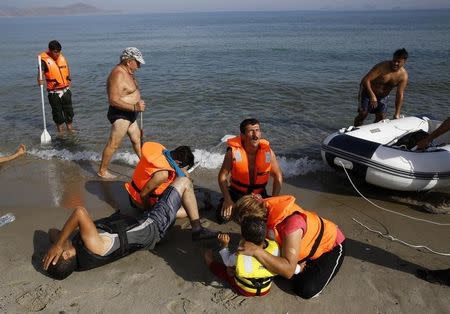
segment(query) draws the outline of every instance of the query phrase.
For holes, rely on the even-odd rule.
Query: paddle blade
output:
[[[51,137],[47,130],[45,128],[43,132],[41,135],[41,143],[43,144],[50,143],[51,141]]]

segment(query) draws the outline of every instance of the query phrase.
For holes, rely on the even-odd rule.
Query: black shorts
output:
[[[134,123],[136,121],[138,114],[138,112],[136,112],[121,110],[111,106],[109,106],[107,117],[111,124],[112,124],[118,119],[122,119],[130,121],[130,123]]]
[[[58,125],[65,123],[72,123],[74,115],[72,104],[72,94],[69,88],[65,93],[60,96],[58,93],[49,92],[48,97],[49,103],[52,109],[52,117],[54,122]]]

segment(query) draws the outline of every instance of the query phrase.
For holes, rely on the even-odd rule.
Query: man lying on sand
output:
[[[50,240],[56,240],[43,259],[43,267],[52,278],[63,279],[70,275],[75,270],[86,270],[102,266],[142,249],[152,249],[165,235],[170,226],[174,223],[178,209],[183,205],[191,222],[193,241],[217,237],[217,233],[202,227],[199,218],[198,209],[191,181],[184,176],[176,179],[166,191],[151,211],[143,213],[139,219],[117,213],[94,222],[84,207],[77,207],[68,219],[61,231],[49,232]],[[70,240],[71,235],[78,228],[76,235]]]

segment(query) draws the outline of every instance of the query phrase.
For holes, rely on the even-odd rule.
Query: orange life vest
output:
[[[149,200],[149,204],[144,204],[152,206],[158,199],[158,198],[175,179],[176,173],[174,169],[170,165],[163,153],[164,146],[155,142],[145,142],[141,149],[141,157],[132,176],[132,181],[125,183],[125,188],[128,192],[131,198],[137,203],[143,206],[142,200],[140,196],[140,192],[151,178],[156,171],[166,170],[170,173],[168,179],[154,190],[151,193]]]
[[[306,221],[306,231],[303,235],[298,256],[299,262],[310,259],[317,259],[323,254],[330,251],[334,246],[337,235],[337,226],[332,222],[320,217],[315,213],[307,211],[303,209],[295,203],[295,197],[288,195],[273,197],[264,200],[268,212],[267,231],[267,235],[269,239],[273,239],[282,246],[281,240],[276,228],[276,226],[289,216],[296,212],[300,213]]]
[[[271,168],[271,151],[269,142],[261,138],[258,150],[256,155],[253,175],[249,173],[249,163],[245,149],[243,147],[240,136],[229,139],[227,143],[232,150],[231,188],[247,194],[254,193],[262,193],[269,180]],[[254,180],[249,180],[251,175]]]
[[[47,52],[42,52],[40,55],[42,60],[46,63],[48,70],[45,74],[46,81],[47,85],[47,90],[51,91],[64,88],[69,87],[70,83],[70,72],[68,64],[65,58],[61,52],[56,61],[47,54]]]

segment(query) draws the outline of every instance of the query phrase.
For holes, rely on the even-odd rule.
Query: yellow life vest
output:
[[[235,282],[240,288],[247,292],[257,295],[259,295],[269,290],[271,286],[273,277],[277,274],[272,273],[265,267],[254,257],[241,254],[238,254],[236,259]],[[266,239],[267,245],[265,251],[275,256],[279,256],[280,252],[279,247],[276,241]]]

